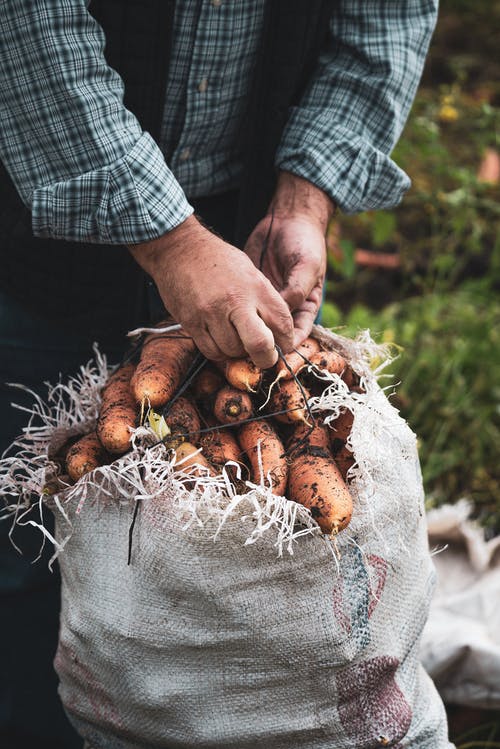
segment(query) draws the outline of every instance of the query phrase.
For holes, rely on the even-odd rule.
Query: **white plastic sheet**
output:
[[[424,666],[433,679],[445,702],[483,708],[500,709],[500,536],[485,542],[483,530],[469,519],[470,505],[465,499],[454,505],[448,505],[428,512],[428,527],[431,550],[442,550],[434,556],[438,581],[428,621],[424,630],[421,653]]]

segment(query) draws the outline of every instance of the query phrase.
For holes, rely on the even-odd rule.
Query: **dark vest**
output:
[[[98,334],[103,325],[122,331],[130,325],[135,325],[142,306],[143,275],[125,247],[80,244],[32,237],[30,212],[23,205],[4,168],[0,165],[0,289],[45,316],[69,320],[76,329],[83,326]],[[242,247],[246,238],[265,212],[275,185],[274,156],[286,121],[289,108],[297,102],[312,71],[327,34],[329,17],[333,0],[267,0],[264,24],[242,138],[244,165],[237,216],[237,243]],[[174,0],[93,0],[88,8],[106,32],[106,60],[121,76],[125,84],[125,104],[138,118],[143,128],[158,141],[162,118],[175,4]]]

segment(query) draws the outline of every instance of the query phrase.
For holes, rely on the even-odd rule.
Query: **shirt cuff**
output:
[[[375,210],[395,207],[412,184],[408,175],[397,166],[388,155],[379,150],[359,134],[334,123],[327,117],[318,117],[317,112],[293,110],[276,154],[275,163],[278,169],[288,171],[306,179],[327,193],[345,214],[352,214],[367,210]]]
[[[181,223],[194,212],[181,187],[168,167],[158,146],[149,134],[144,132],[128,153],[110,165],[49,186],[35,188],[32,197],[32,227],[35,236],[98,244],[133,244],[158,238]]]

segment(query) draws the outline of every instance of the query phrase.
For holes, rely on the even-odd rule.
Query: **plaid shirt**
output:
[[[183,0],[176,4],[173,41],[161,141],[158,146],[123,104],[123,82],[104,60],[104,33],[87,11],[86,0],[0,0],[0,156],[25,203],[31,207],[33,227],[36,236],[101,243],[129,244],[155,238],[178,225],[193,212],[187,198],[213,194],[238,185],[242,162],[236,146],[262,24],[265,0]],[[337,0],[330,22],[330,47],[322,56],[299,105],[292,109],[276,155],[276,167],[304,177],[328,193],[344,212],[351,213],[397,205],[411,182],[389,157],[404,125],[418,82],[436,18],[438,0]],[[173,154],[167,166],[164,151]]]

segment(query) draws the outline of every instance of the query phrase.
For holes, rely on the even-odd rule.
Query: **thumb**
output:
[[[310,334],[313,324],[316,318],[321,304],[322,296],[322,285],[316,285],[300,308],[293,313],[294,327],[294,346],[296,347],[302,343]]]
[[[309,297],[313,289],[322,283],[322,279],[318,275],[316,269],[312,268],[310,264],[305,262],[298,262],[292,269],[280,293],[292,312],[301,308]]]

